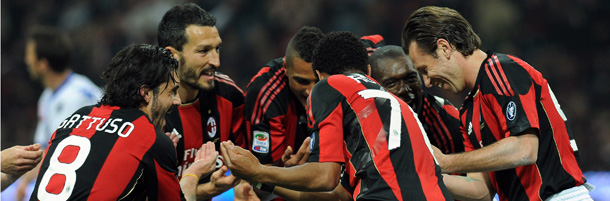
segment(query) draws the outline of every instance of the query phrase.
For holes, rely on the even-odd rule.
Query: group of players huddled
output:
[[[315,27],[305,26],[295,33],[286,48],[285,56],[271,60],[252,78],[244,92],[228,76],[217,71],[221,64],[219,57],[222,41],[213,16],[195,4],[176,5],[164,14],[158,28],[158,46],[142,44],[129,45],[115,55],[102,76],[107,82],[100,103],[79,109],[63,121],[51,137],[30,200],[208,200],[230,189],[235,188],[234,200],[492,200],[496,194],[500,200],[592,200],[587,193],[594,187],[587,183],[578,164],[578,150],[566,118],[545,78],[526,62],[514,56],[481,50],[481,41],[468,22],[454,9],[430,6],[418,9],[408,18],[403,29],[401,46],[386,45],[381,35],[358,37],[348,31],[324,32]],[[470,91],[459,111],[447,100],[429,93],[423,88],[423,84],[459,93],[467,89]]]

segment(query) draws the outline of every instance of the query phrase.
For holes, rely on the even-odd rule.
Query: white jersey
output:
[[[64,120],[77,110],[84,106],[96,104],[102,96],[102,93],[99,87],[93,83],[90,79],[82,75],[74,73],[71,73],[66,79],[55,91],[49,88],[46,88],[41,95],[38,104],[38,123],[34,139],[34,143],[40,143],[42,147],[46,147],[53,134],[62,121]]]

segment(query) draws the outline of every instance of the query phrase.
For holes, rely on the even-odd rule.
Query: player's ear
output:
[[[152,89],[147,85],[142,85],[139,90],[140,95],[143,97],[147,105],[151,100],[152,98]]]
[[[446,58],[449,59],[451,55],[453,49],[451,45],[447,40],[443,38],[439,38],[437,41],[437,54]]]
[[[44,58],[40,58],[37,63],[36,69],[37,67],[40,73],[41,72],[45,73],[50,71],[51,69],[48,59]]]
[[[367,72],[366,72],[368,76],[371,76],[371,68],[370,64],[368,65],[367,66]]]
[[[282,67],[286,69],[286,59],[285,56],[282,60]]]
[[[177,61],[181,60],[178,58],[180,58],[179,55],[179,51],[173,47],[171,46],[166,46],[165,49],[170,51],[174,59],[179,60]]]
[[[325,79],[324,78],[321,74],[319,70],[315,70],[316,76],[318,77],[318,81],[319,80]]]

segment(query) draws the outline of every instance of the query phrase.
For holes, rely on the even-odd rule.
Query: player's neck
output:
[[[55,90],[61,86],[71,73],[71,70],[66,70],[62,72],[54,72],[52,71],[47,74],[43,82],[44,86],[53,90]]]
[[[474,51],[472,55],[466,57],[463,70],[466,87],[471,90],[473,89],[476,82],[480,67],[483,62],[487,57],[486,53],[479,49],[478,49]]]
[[[199,89],[196,88],[184,82],[180,82],[180,86],[178,89],[178,93],[180,96],[181,101],[182,99],[182,104],[192,103],[192,102],[196,101],[198,97]]]

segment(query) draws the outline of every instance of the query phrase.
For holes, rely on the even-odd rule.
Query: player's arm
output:
[[[225,160],[226,164],[237,177],[250,181],[252,183],[262,183],[285,187],[289,189],[304,191],[329,191],[334,189],[339,182],[340,172],[341,168],[339,163],[331,162],[314,162],[288,168],[261,165],[251,152],[233,145],[229,142],[221,142],[221,148],[222,154]]]
[[[531,128],[524,131],[521,135],[511,136],[505,138],[490,145],[471,151],[455,154],[451,154],[445,155],[440,152],[435,150],[434,154],[443,172],[448,173],[486,172],[508,169],[526,165],[534,164],[537,160],[538,148],[538,143],[537,130]]]
[[[281,187],[274,187],[273,193],[282,197],[288,200],[301,201],[310,201],[329,200],[333,200],[348,201],[352,200],[351,196],[341,185],[337,185],[334,190],[326,192],[313,192],[297,191]]]
[[[197,151],[195,160],[193,164],[188,168],[184,171],[184,175],[180,181],[180,186],[185,197],[186,201],[192,201],[197,200],[197,187],[198,179],[210,173],[214,170],[217,158],[219,154],[215,149],[215,145],[211,142],[207,142],[206,144],[203,144],[201,148]]]
[[[471,200],[482,201],[488,201],[492,200],[495,193],[492,186],[491,187],[491,182],[487,173],[477,172],[475,173],[468,173],[467,176],[449,175],[443,175],[443,179],[444,183],[450,192],[454,199],[467,201]]]
[[[197,185],[197,200],[209,200],[215,196],[219,195],[237,185],[240,181],[240,179],[231,174],[232,175],[224,175],[228,170],[227,166],[223,166],[214,172],[213,172],[210,178],[210,182],[205,183]]]

